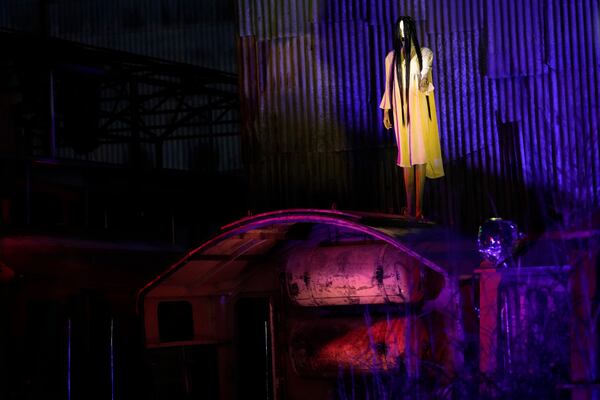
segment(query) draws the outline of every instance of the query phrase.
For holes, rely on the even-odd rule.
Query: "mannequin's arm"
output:
[[[431,50],[427,48],[422,48],[422,62],[421,75],[421,79],[426,79],[429,74],[432,68],[433,58],[433,54]]]
[[[431,74],[433,58],[433,54],[431,50],[427,48],[422,48],[422,65],[419,88],[421,92],[427,93],[432,92],[434,88],[431,79]]]
[[[384,93],[380,103],[380,107],[383,111],[383,124],[386,129],[391,129],[392,125],[391,114],[390,110],[392,105],[390,101],[391,94],[390,91],[390,82],[392,71],[391,71],[393,60],[393,53],[391,52],[386,56],[385,63],[385,73],[386,71],[385,88]]]

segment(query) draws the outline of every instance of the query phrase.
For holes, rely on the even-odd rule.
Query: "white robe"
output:
[[[380,105],[381,109],[392,109],[393,115],[393,123],[398,149],[397,165],[401,167],[408,167],[415,165],[426,164],[426,176],[430,178],[437,178],[444,175],[440,147],[435,103],[434,98],[431,69],[433,57],[433,52],[424,46],[421,50],[422,58],[422,68],[420,68],[416,54],[411,58],[409,97],[410,122],[406,123],[407,117],[406,112],[407,108],[406,99],[404,100],[403,111],[405,118],[405,125],[402,120],[400,84],[394,78],[393,97],[390,104],[390,80],[395,74],[393,64],[394,50],[388,53],[385,60],[386,76],[385,90]],[[423,77],[429,77],[429,86],[423,93],[419,88],[419,83]],[[405,63],[402,61],[402,85],[404,85],[405,75]]]

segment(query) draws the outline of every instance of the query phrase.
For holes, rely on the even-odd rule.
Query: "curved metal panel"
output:
[[[261,227],[284,224],[297,223],[316,223],[341,227],[364,234],[388,244],[395,249],[414,259],[418,264],[428,268],[443,281],[440,286],[443,287],[448,277],[448,273],[438,265],[400,242],[393,236],[359,222],[356,216],[340,212],[323,210],[309,210],[296,209],[292,210],[285,210],[262,214],[242,219],[240,223],[233,223],[197,248],[189,252],[180,260],[154,279],[145,285],[137,294],[139,308],[142,304],[141,301],[152,289],[178,270],[184,267],[194,255],[199,255],[229,238]]]

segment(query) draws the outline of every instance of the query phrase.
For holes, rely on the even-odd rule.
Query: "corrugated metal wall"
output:
[[[600,67],[600,15],[598,1],[525,0],[520,2],[488,0],[410,0],[397,2],[380,0],[239,0],[245,150],[251,173],[256,209],[296,206],[328,206],[335,202],[340,207],[397,211],[403,202],[401,171],[395,166],[395,144],[390,133],[383,129],[378,104],[383,90],[385,53],[391,48],[391,25],[398,15],[409,14],[417,20],[420,42],[434,51],[434,80],[442,146],[447,176],[440,180],[428,181],[426,212],[449,222],[474,227],[484,218],[497,214],[529,225],[548,224],[561,219],[568,220],[600,203],[599,107]]]

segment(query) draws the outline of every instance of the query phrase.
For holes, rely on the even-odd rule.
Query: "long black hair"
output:
[[[395,72],[390,80],[390,104],[392,104],[394,84],[394,80],[399,83],[401,103],[402,124],[405,125],[410,122],[409,118],[409,99],[410,69],[411,53],[412,45],[414,45],[418,61],[419,69],[422,69],[422,59],[421,50],[416,32],[416,25],[414,20],[409,16],[401,16],[396,21],[394,26],[393,41],[393,47],[394,51],[393,58],[392,67]],[[402,55],[404,55],[403,60],[405,63],[405,84],[402,85],[401,63],[397,61],[402,60]],[[400,22],[403,22],[404,39],[402,39],[400,27]],[[406,101],[407,107],[406,119],[403,111],[404,107],[404,101]],[[405,89],[403,94],[402,88]]]

